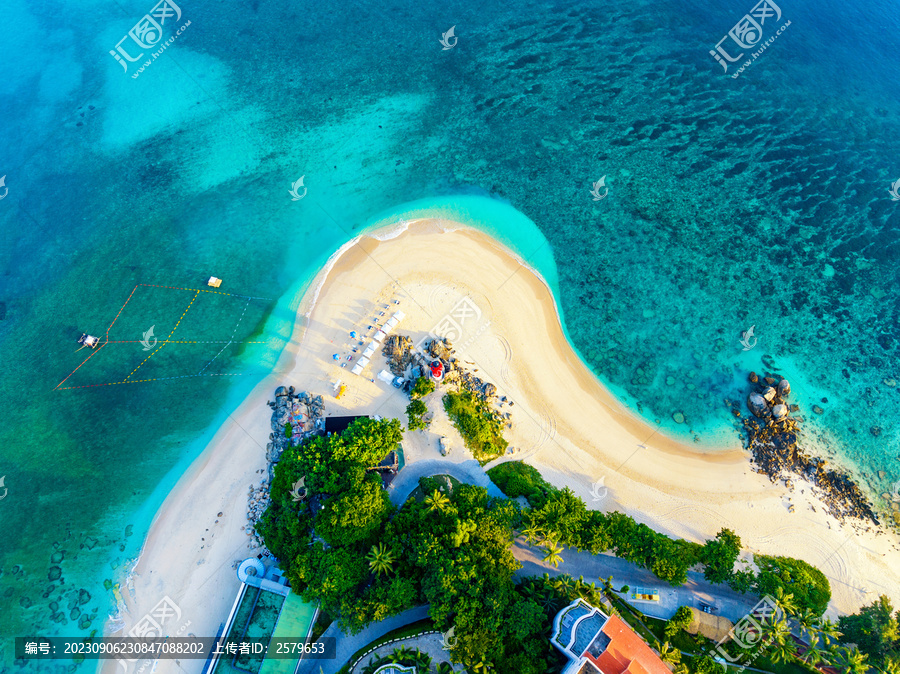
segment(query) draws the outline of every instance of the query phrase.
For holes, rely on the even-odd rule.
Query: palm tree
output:
[[[819,633],[828,637],[827,642],[830,644],[839,638],[842,634],[835,623],[828,618],[822,620],[818,628]]]
[[[397,661],[403,660],[407,660],[412,658],[415,652],[410,647],[403,646],[399,647],[395,647],[391,652],[391,658]]]
[[[563,574],[555,579],[552,584],[553,589],[568,599],[572,596],[572,592],[576,586],[575,581],[567,574]]]
[[[868,656],[860,652],[856,646],[841,648],[836,649],[836,663],[842,671],[852,674],[867,674],[868,670],[867,659]]]
[[[549,564],[556,569],[563,560],[561,556],[562,548],[555,540],[549,539],[545,543],[545,549],[546,553],[543,558],[543,561]]]
[[[667,641],[662,642],[656,641],[654,647],[658,651],[660,659],[667,664],[675,665],[679,663],[681,658],[681,652],[677,649],[676,649]]]
[[[887,659],[879,670],[880,674],[900,674],[900,660],[896,659]]]
[[[822,622],[821,617],[809,608],[804,608],[795,614],[794,617],[801,627],[808,632],[811,632],[818,629]]]
[[[488,664],[480,661],[474,665],[471,670],[472,674],[494,674],[494,669]]]
[[[808,641],[808,645],[802,659],[805,664],[814,666],[823,659],[823,651],[820,647],[820,637],[818,632],[811,632]]]
[[[797,648],[796,643],[791,639],[782,641],[776,640],[770,650],[771,658],[774,662],[781,662],[788,663],[796,658]]]
[[[774,593],[774,598],[778,607],[787,614],[793,615],[799,610],[793,594],[784,592],[783,587],[779,586]]]
[[[450,499],[445,495],[436,489],[430,496],[426,497],[424,501],[428,507],[429,512],[434,512],[435,510],[439,510],[443,512],[444,508],[450,504]]]
[[[451,664],[447,662],[442,662],[437,665],[436,670],[436,674],[454,674],[453,668]]]
[[[395,559],[393,554],[382,542],[373,547],[366,557],[370,570],[378,575],[385,574],[391,571]]]
[[[526,543],[530,545],[539,540],[543,535],[543,531],[541,527],[532,523],[522,530],[522,533],[525,537]]]
[[[429,671],[433,659],[426,653],[421,652],[417,647],[414,657],[415,668],[420,671]]]

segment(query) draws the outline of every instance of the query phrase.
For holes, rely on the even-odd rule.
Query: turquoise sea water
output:
[[[791,377],[799,404],[825,409],[809,418],[810,437],[878,494],[900,479],[897,372],[900,221],[887,189],[900,177],[900,115],[894,69],[900,13],[893,4],[778,3],[788,28],[735,80],[708,53],[754,3],[601,3],[585,2],[366,4],[182,1],[179,24],[166,23],[164,38],[192,22],[135,80],[108,53],[155,3],[6,0],[0,35],[0,173],[9,191],[0,202],[0,473],[8,490],[0,502],[0,671],[15,671],[8,637],[35,633],[77,635],[101,628],[114,599],[106,585],[119,581],[166,492],[254,383],[273,367],[287,335],[297,295],[334,250],[366,228],[424,210],[477,225],[503,240],[545,275],[557,296],[569,337],[589,367],[628,404],[664,430],[704,446],[737,440],[723,399],[738,396],[747,369],[778,368]],[[108,344],[65,383],[55,388],[84,358],[74,341],[83,331],[104,335],[115,317]],[[167,345],[149,358],[138,341],[152,325],[156,337],[203,343]],[[210,274],[223,278],[222,295],[201,293]],[[752,325],[759,343],[746,352],[738,339]],[[293,202],[287,190],[302,175],[307,195]],[[609,193],[595,202],[589,190],[603,175]],[[438,40],[452,25],[459,42],[448,50]]]

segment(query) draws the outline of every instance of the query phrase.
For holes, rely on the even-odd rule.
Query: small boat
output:
[[[209,278],[208,282],[208,286],[217,288],[221,286],[222,280],[216,277],[213,276]]]
[[[79,339],[78,338],[78,343],[91,348],[95,348],[99,341],[98,337],[83,333]]]

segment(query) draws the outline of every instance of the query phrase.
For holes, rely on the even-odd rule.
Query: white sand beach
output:
[[[900,606],[900,549],[890,535],[860,534],[828,515],[805,484],[795,479],[793,492],[753,472],[740,445],[706,454],[662,435],[622,407],[582,363],[563,337],[551,292],[531,270],[489,237],[466,227],[444,233],[434,222],[420,221],[387,242],[365,237],[348,247],[330,269],[319,275],[300,307],[296,329],[275,373],[262,382],[234,413],[168,497],[154,521],[128,589],[123,588],[126,629],[167,595],[181,608],[182,635],[213,636],[228,615],[239,584],[232,564],[250,555],[245,530],[248,487],[262,480],[271,411],[266,404],[279,384],[324,395],[326,415],[373,414],[405,420],[406,396],[374,378],[385,362],[379,351],[361,377],[332,359],[333,353],[349,354],[351,330],[365,330],[374,315],[401,309],[406,315],[397,331],[417,341],[450,316],[457,322],[456,355],[515,403],[506,437],[517,450],[513,456],[535,465],[552,484],[571,487],[591,508],[620,509],[664,533],[702,542],[723,527],[734,529],[750,552],[798,557],[820,568],[830,578],[833,594],[831,615],[853,611],[884,593]],[[431,430],[413,434],[404,444],[407,462],[438,458],[437,437],[446,434],[455,446],[447,461],[466,459],[461,440],[438,409]],[[161,661],[156,671],[200,671],[203,660]],[[333,384],[339,378],[349,387],[341,400],[335,400]]]

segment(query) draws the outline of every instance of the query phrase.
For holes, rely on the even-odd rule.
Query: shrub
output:
[[[463,438],[467,447],[472,451],[476,459],[483,462],[504,453],[508,444],[501,434],[501,424],[494,416],[486,403],[470,390],[457,393],[452,392],[445,394],[443,401],[445,409]]]
[[[664,630],[665,634],[669,639],[680,631],[685,630],[693,622],[693,613],[688,606],[681,606],[672,617],[665,624]]]
[[[428,377],[422,376],[417,379],[410,392],[411,399],[416,400],[426,396],[433,392],[435,389],[435,382]]]
[[[408,422],[407,426],[410,431],[422,429],[426,428],[427,424],[423,417],[427,412],[427,406],[421,400],[415,399],[407,406],[406,411]]]
[[[285,426],[284,430],[286,438],[291,438],[292,434],[292,426],[290,423],[286,423]]]
[[[509,498],[516,498],[523,495],[528,501],[530,506],[537,509],[543,508],[548,498],[556,489],[544,480],[536,468],[518,461],[502,463],[489,470],[488,475],[497,487]]]

